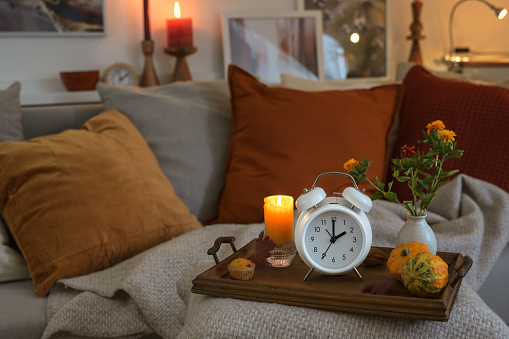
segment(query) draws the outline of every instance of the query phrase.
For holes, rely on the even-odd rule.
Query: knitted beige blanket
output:
[[[480,298],[475,291],[479,288],[503,249],[509,242],[509,194],[494,186],[462,174],[442,188],[428,211],[428,221],[437,236],[438,250],[461,253],[472,257],[474,265],[464,279],[448,322],[419,321],[320,310],[276,304],[206,296],[191,293],[192,279],[215,263],[206,252],[219,236],[235,235],[238,248],[255,238],[263,228],[263,224],[239,225],[214,225],[182,235],[106,270],[80,277],[60,281],[52,288],[48,303],[48,325],[42,338],[138,338],[146,336],[168,338],[386,338],[402,337],[421,338],[509,338],[509,328]],[[373,245],[393,247],[398,232],[405,220],[405,211],[399,206],[386,201],[377,201],[368,215],[373,229]],[[231,254],[228,246],[223,246],[218,255],[222,259]]]

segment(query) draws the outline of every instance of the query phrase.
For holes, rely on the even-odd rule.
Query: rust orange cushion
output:
[[[382,86],[367,90],[335,90],[319,92],[305,92],[291,89],[267,87],[241,68],[232,65],[228,71],[234,129],[225,169],[226,179],[218,201],[218,216],[208,223],[254,223],[263,221],[263,197],[276,194],[289,195],[295,199],[302,193],[304,188],[310,188],[319,174],[331,171],[344,171],[343,164],[352,157],[362,161],[365,157],[375,162],[368,173],[370,177],[385,178],[388,155],[388,136],[400,106],[404,88],[398,84]],[[330,194],[352,183],[340,176],[328,176],[318,184]]]
[[[89,120],[80,130],[68,130],[59,134],[41,137],[19,142],[5,142],[0,144],[0,211],[27,261],[33,279],[34,289],[41,296],[47,294],[53,283],[58,279],[77,276],[104,269],[182,233],[202,227],[198,221],[176,195],[170,182],[162,172],[156,159],[144,139],[125,116],[115,110],[108,110]]]

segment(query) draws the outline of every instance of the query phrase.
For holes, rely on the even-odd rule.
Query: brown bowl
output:
[[[99,77],[99,71],[78,71],[76,72],[60,72],[60,76],[62,81],[64,85],[68,91],[83,91],[94,90],[98,81]]]

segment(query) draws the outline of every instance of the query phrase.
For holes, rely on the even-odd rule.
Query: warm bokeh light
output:
[[[358,43],[360,39],[360,37],[358,33],[353,33],[352,35],[351,33],[350,40],[353,43]]]
[[[507,8],[506,10],[505,8],[501,10],[498,16],[499,21],[500,20],[504,18],[507,14]]]
[[[180,18],[181,17],[181,13],[179,3],[178,1],[174,3],[174,14],[176,18]]]

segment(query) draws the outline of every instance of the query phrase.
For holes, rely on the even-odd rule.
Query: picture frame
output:
[[[106,35],[106,8],[105,4],[106,0],[92,0],[81,3],[79,7],[65,1],[0,1],[0,36],[56,37],[57,36],[66,37],[75,36],[100,37]]]
[[[325,80],[342,79],[369,78],[387,78],[391,75],[390,54],[390,39],[388,39],[390,28],[388,17],[390,0],[344,0],[340,1],[332,0],[297,0],[297,10],[304,11],[320,9],[323,14],[323,34]],[[355,37],[357,41],[351,40]]]
[[[280,74],[285,73],[308,79],[319,80],[324,79],[324,72],[322,40],[322,20],[320,11],[288,11],[286,12],[262,12],[258,13],[248,12],[229,12],[222,13],[222,31],[225,77],[227,77],[228,65],[234,64],[244,69],[264,83],[281,83]]]

